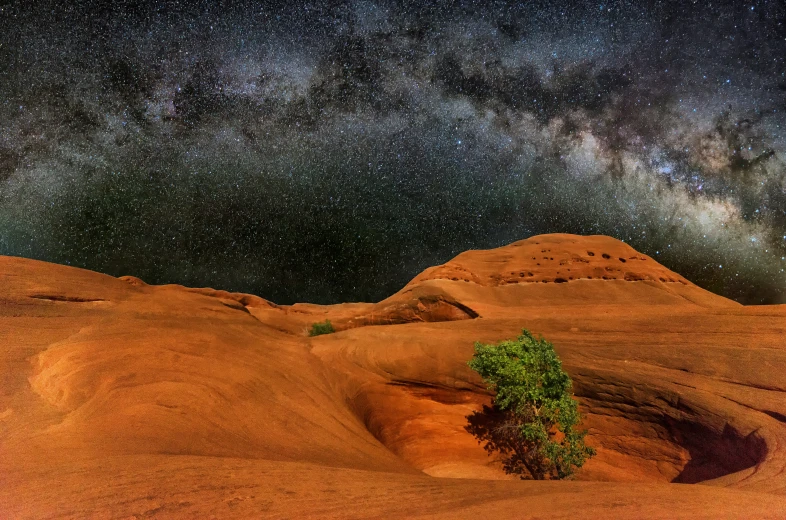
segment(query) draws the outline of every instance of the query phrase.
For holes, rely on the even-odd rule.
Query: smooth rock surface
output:
[[[75,268],[0,256],[0,518],[214,518],[301,517],[472,518],[484,515],[506,518],[786,518],[786,306],[746,307],[709,293],[617,240],[602,236],[543,235],[489,251],[467,251],[446,264],[426,270],[395,295],[377,304],[279,306],[258,297],[208,289],[148,285],[134,277],[115,278]],[[466,416],[490,401],[481,381],[466,365],[475,341],[490,342],[516,336],[524,327],[553,341],[573,382],[596,455],[569,483],[513,480],[465,429]],[[308,338],[310,324],[329,318],[337,333]]]

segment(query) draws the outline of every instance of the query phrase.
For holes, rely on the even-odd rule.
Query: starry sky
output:
[[[83,267],[117,276],[131,274],[151,283],[177,283],[254,293],[279,303],[377,301],[395,292],[426,267],[445,262],[463,250],[496,247],[540,233],[606,234],[621,239],[701,286],[744,303],[786,303],[786,4],[780,0],[720,1],[473,2],[368,0],[292,2],[61,1],[0,0],[0,254],[21,256]]]

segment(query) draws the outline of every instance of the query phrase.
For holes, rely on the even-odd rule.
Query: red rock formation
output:
[[[293,516],[473,517],[493,511],[494,517],[605,518],[786,518],[786,387],[785,306],[745,307],[705,291],[624,244],[610,238],[547,234],[488,251],[469,251],[418,276],[400,292],[377,304],[278,306],[254,296],[176,286],[150,286],[132,276],[118,279],[79,269],[0,256],[0,518],[159,516],[163,518]],[[512,481],[464,429],[467,415],[490,399],[477,375],[466,367],[475,341],[491,342],[517,335],[525,327],[553,341],[573,381],[597,455],[569,482]],[[306,335],[311,324],[329,318],[339,332],[311,338]],[[701,486],[680,486],[669,482],[703,482]]]

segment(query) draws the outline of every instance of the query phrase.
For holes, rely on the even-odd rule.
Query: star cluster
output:
[[[703,287],[745,303],[786,303],[786,6],[780,1],[726,2],[449,2],[445,1],[241,2],[230,5],[208,2],[27,2],[0,2],[0,252],[74,265],[117,275],[133,274],[151,283],[179,283],[255,293],[278,302],[380,300],[398,289],[420,271],[467,249],[495,247],[539,233],[607,234],[623,240]]]

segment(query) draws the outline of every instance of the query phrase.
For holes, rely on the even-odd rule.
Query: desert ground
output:
[[[277,305],[257,296],[171,285],[153,286],[131,276],[118,278],[75,268],[15,257],[0,257],[0,518],[617,518],[786,518],[786,306],[744,306],[706,291],[621,242],[605,236],[541,235],[492,250],[468,251],[419,275],[397,293],[378,303]],[[524,327],[552,341],[574,383],[594,457],[569,481],[530,481],[508,475],[465,429],[467,417],[492,398],[479,376],[467,367],[475,342],[493,342],[517,336]],[[337,332],[309,338],[310,325],[330,318]]]

